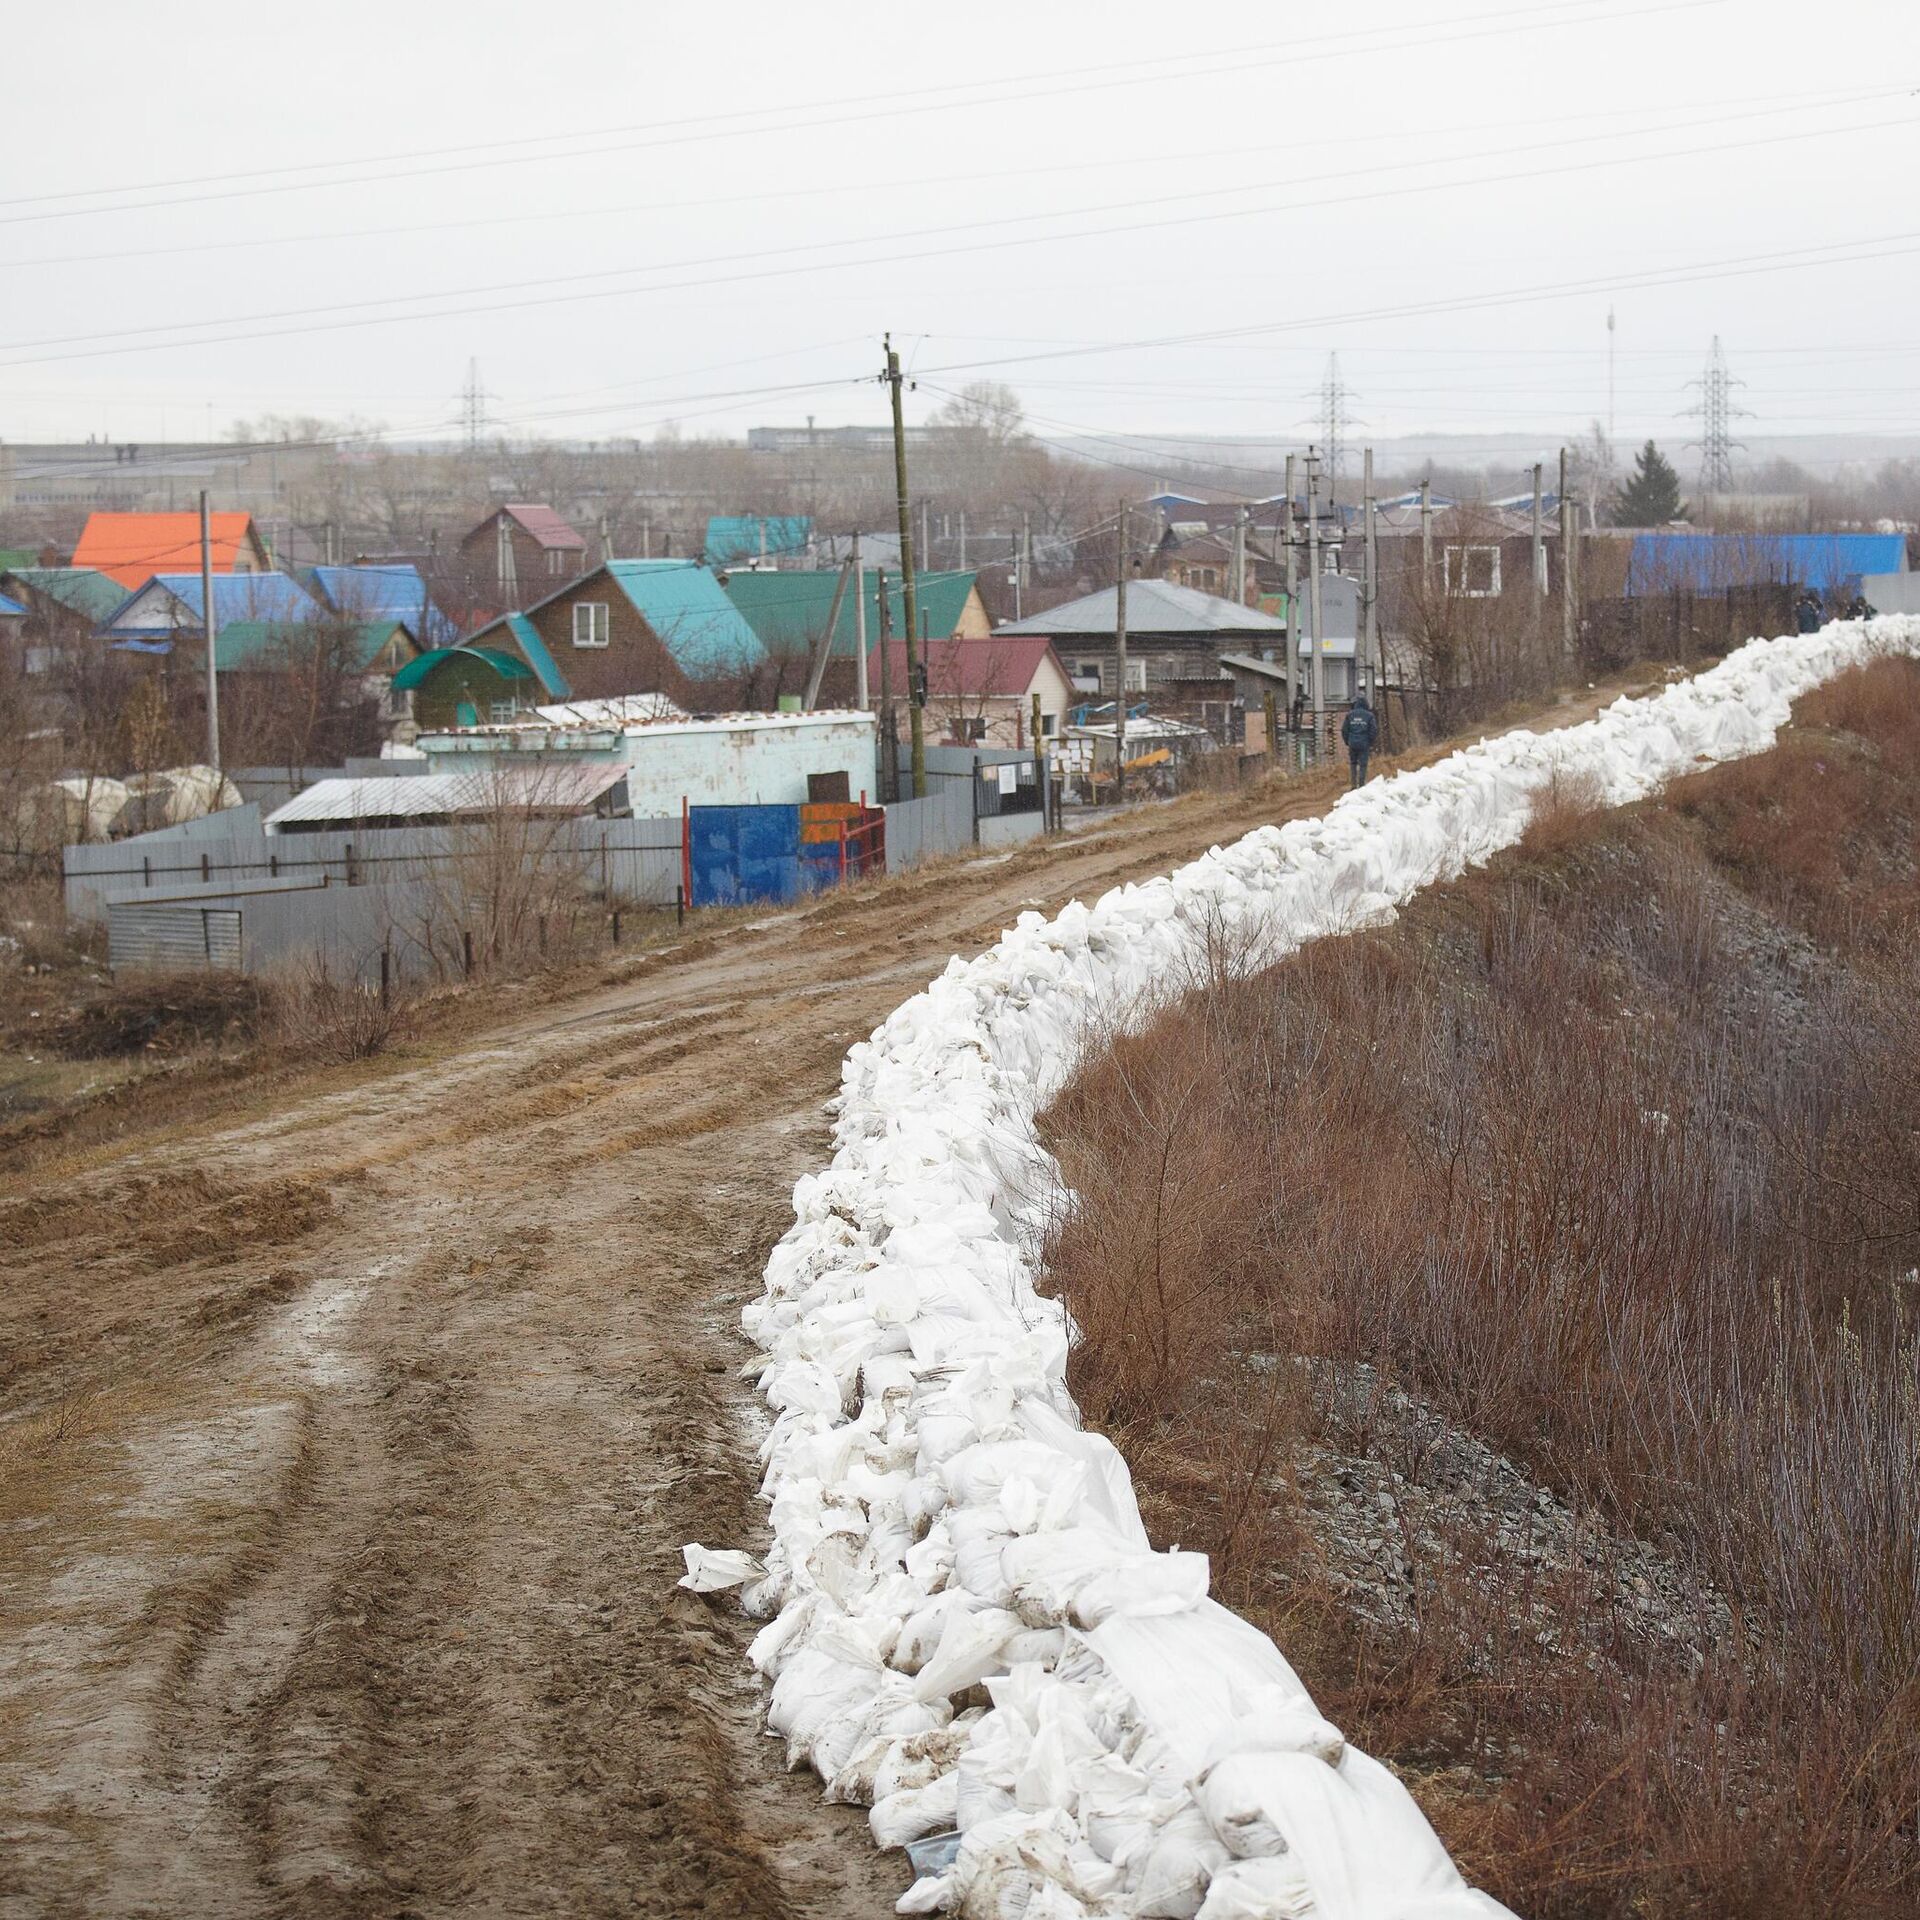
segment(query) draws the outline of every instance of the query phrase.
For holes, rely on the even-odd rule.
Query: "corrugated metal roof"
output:
[[[929,691],[936,695],[973,695],[998,698],[1024,698],[1053,648],[1047,636],[1006,636],[999,631],[991,637],[930,640],[925,646]],[[888,665],[897,696],[907,691],[907,657],[904,639],[890,643]],[[869,689],[880,685],[881,648],[875,647],[870,656]]]
[[[708,564],[719,566],[754,558],[804,552],[812,536],[811,516],[754,516],[716,515],[708,519],[704,549]]]
[[[156,574],[198,565],[200,553],[200,523],[198,512],[92,512],[73,554],[73,564],[107,573],[129,591]],[[210,515],[209,534],[213,571],[231,574],[242,549],[253,545],[254,527],[252,516],[245,512],[215,512]]]
[[[533,670],[522,658],[499,649],[465,644],[458,646],[430,649],[416,656],[396,673],[392,683],[396,690],[409,690],[418,686],[448,659],[456,655],[478,660],[505,680],[533,679]]]
[[[1137,579],[1127,585],[1127,622],[1130,635],[1208,635],[1222,633],[1285,633],[1287,623],[1250,607],[1161,580]],[[1045,635],[1112,639],[1117,628],[1116,587],[1107,587],[1051,610],[996,629],[996,636]]]
[[[524,809],[560,816],[585,812],[628,776],[624,763],[572,763],[508,766],[472,772],[321,780],[290,799],[265,819],[268,831],[283,831],[290,825],[317,827],[326,823],[394,819],[453,818]]]
[[[42,594],[98,625],[126,602],[126,590],[115,580],[94,568],[61,568],[20,567],[8,570],[6,577],[26,589]]]
[[[619,727],[662,720],[687,719],[685,711],[663,693],[645,693],[539,706],[534,710],[540,719],[557,726]]]
[[[292,578],[275,572],[213,575],[214,606],[220,625],[259,620],[287,622],[319,618],[323,610]],[[123,628],[121,623],[129,608],[156,585],[178,605],[179,613],[171,624],[196,632],[203,624],[202,580],[198,572],[155,575],[126,597],[102,626],[105,631],[142,634],[152,629]]]
[[[316,624],[310,621],[242,620],[220,626],[214,647],[220,670],[276,665],[273,657],[312,644]],[[397,631],[406,631],[405,622],[394,619],[363,621],[344,628],[336,621],[322,629],[330,643],[339,635],[350,649],[352,666],[366,672]]]
[[[737,674],[761,663],[768,656],[759,636],[734,605],[710,570],[691,562],[675,564],[613,560],[604,568],[664,645],[682,671],[694,680]],[[565,698],[567,688],[556,690]]]
[[[414,634],[428,644],[438,646],[451,645],[458,637],[458,626],[429,602],[425,582],[415,567],[405,563],[351,566],[317,565],[310,570],[316,591],[331,609],[366,620],[382,618],[404,620]]]
[[[736,570],[728,574],[723,590],[772,653],[809,653],[827,624],[840,578],[838,570],[828,569],[799,572]],[[916,575],[916,601],[927,634],[934,639],[949,639],[963,618],[978,575],[973,571],[929,571]],[[850,589],[843,599],[834,632],[832,657],[852,659],[857,647],[856,611]],[[879,569],[862,569],[866,604],[866,640],[871,650],[881,635]],[[904,588],[897,572],[886,572],[891,631],[904,637],[905,617]]]
[[[574,551],[585,551],[587,540],[551,506],[535,503],[509,503],[502,509],[544,548]]]

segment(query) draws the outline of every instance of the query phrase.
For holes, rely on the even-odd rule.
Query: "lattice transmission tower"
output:
[[[1350,414],[1347,403],[1353,396],[1341,375],[1338,353],[1329,354],[1326,372],[1317,394],[1319,405],[1317,420],[1331,499],[1337,495],[1342,474],[1345,443],[1350,428],[1361,423]]]
[[[1736,405],[1732,397],[1734,389],[1745,384],[1729,372],[1720,338],[1714,336],[1708,361],[1701,379],[1687,383],[1701,392],[1700,402],[1685,411],[1685,416],[1702,420],[1701,439],[1687,444],[1701,450],[1700,487],[1706,493],[1726,493],[1732,491],[1732,453],[1745,447],[1731,437],[1731,422],[1735,417],[1750,416],[1750,410]]]
[[[488,394],[482,383],[477,358],[470,360],[467,378],[461,394],[461,421],[467,451],[472,455],[480,450],[490,418],[487,409]]]

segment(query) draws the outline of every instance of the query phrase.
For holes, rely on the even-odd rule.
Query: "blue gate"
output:
[[[692,906],[698,907],[790,902],[820,884],[812,864],[801,860],[800,809],[796,804],[727,807],[693,807],[688,811]]]

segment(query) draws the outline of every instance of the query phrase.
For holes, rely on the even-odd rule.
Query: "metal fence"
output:
[[[69,846],[65,851],[65,899],[70,918],[98,923],[116,901],[177,895],[187,889],[214,887],[231,892],[287,882],[340,884],[350,888],[407,878],[456,878],[502,859],[535,860],[570,868],[582,889],[610,902],[639,906],[670,906],[682,883],[682,823],[678,818],[591,819],[494,825],[372,829],[344,833],[268,834],[261,829],[257,807],[244,807],[178,828],[97,846]]]

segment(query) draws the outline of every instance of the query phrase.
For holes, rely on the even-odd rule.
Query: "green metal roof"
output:
[[[392,684],[398,690],[408,690],[419,686],[450,659],[457,656],[479,661],[505,680],[530,679],[535,677],[532,668],[523,660],[500,649],[470,645],[427,650],[416,657],[394,675]]]
[[[320,641],[330,642],[344,632],[351,650],[352,663],[358,671],[367,671],[397,631],[407,631],[405,621],[381,620],[357,623],[343,629],[338,623],[243,620],[220,626],[216,638],[217,666],[223,670],[275,664],[274,656],[295,653]]]
[[[51,568],[25,566],[7,568],[3,577],[48,597],[97,625],[107,621],[128,599],[127,590],[108,575],[89,568]]]
[[[651,628],[682,671],[694,680],[738,673],[759,665],[767,655],[759,634],[722,589],[713,572],[692,562],[656,562],[611,560],[604,569]]]
[[[825,629],[840,577],[839,569],[806,572],[734,571],[724,583],[727,597],[753,627],[770,653],[792,655],[809,653]],[[928,637],[949,639],[961,621],[977,576],[974,571],[927,571],[916,576],[916,601]],[[843,599],[831,646],[831,657],[853,658],[857,649],[855,608],[851,591]],[[864,570],[862,582],[867,602],[866,635],[869,650],[880,643],[879,571]],[[887,574],[890,629],[895,638],[905,639],[904,591],[898,572]]]

